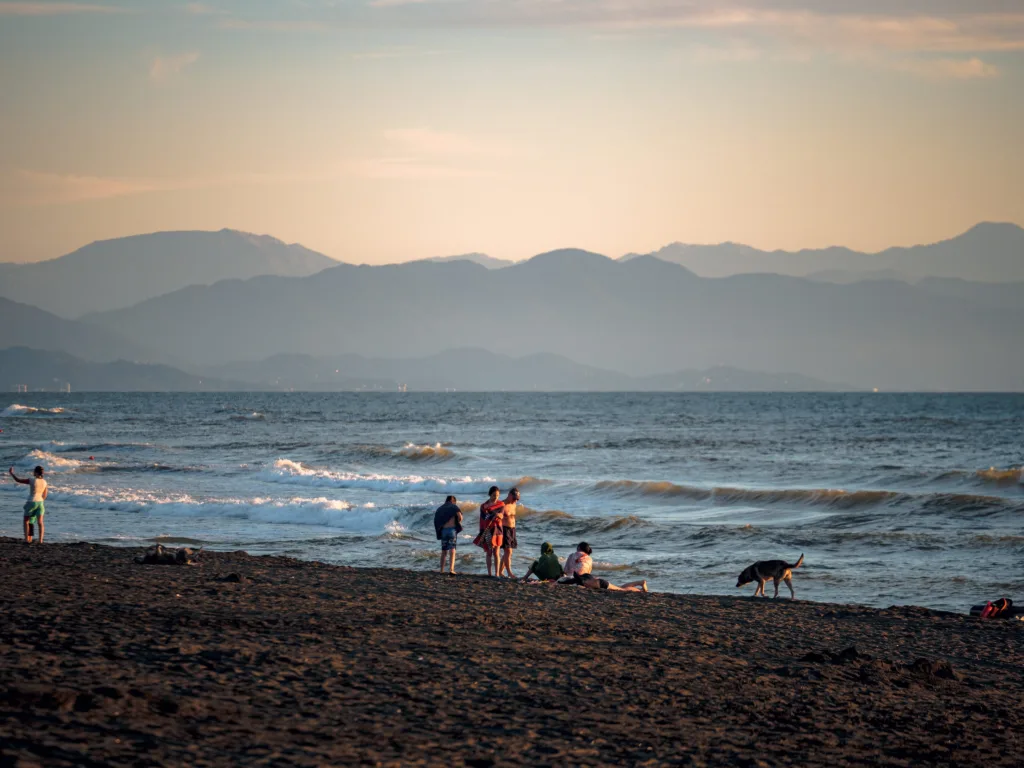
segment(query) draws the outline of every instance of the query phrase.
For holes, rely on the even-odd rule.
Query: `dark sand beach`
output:
[[[335,567],[277,557],[205,552],[196,567],[141,566],[131,560],[139,551],[84,544],[31,546],[0,539],[0,766],[13,765],[520,765],[1021,765],[1024,759],[1024,621],[988,621],[912,608],[873,609],[831,604],[658,594],[609,593],[570,587],[525,586],[472,576]],[[829,656],[854,646],[842,659]]]

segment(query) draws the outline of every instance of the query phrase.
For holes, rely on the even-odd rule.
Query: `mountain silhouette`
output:
[[[509,260],[492,257],[486,254],[474,252],[466,254],[438,257],[434,257],[424,260],[436,262],[465,261],[470,261],[490,269],[498,269],[510,266],[516,262]]]
[[[850,282],[855,274],[863,274],[866,280],[886,274],[912,280],[928,277],[956,278],[984,282],[1024,281],[1024,229],[1011,223],[980,223],[957,237],[933,244],[891,248],[875,253],[863,253],[840,247],[791,252],[781,251],[762,251],[748,246],[731,243],[712,245],[693,245],[674,243],[647,255],[682,265],[704,277],[722,277],[747,273],[771,273],[798,276],[813,276],[835,282]],[[627,254],[623,260],[635,258],[640,254]]]
[[[850,388],[843,385],[790,374],[770,374],[723,368],[700,371],[681,371],[663,376],[635,377],[605,369],[580,364],[560,355],[536,354],[516,358],[479,349],[457,349],[415,359],[388,359],[349,355],[325,358],[296,354],[281,354],[256,362],[236,362],[208,368],[210,376],[246,382],[248,386],[270,389],[293,389],[303,391],[384,390],[395,391],[402,385],[410,391],[723,391],[836,391]]]
[[[166,365],[137,363],[121,360],[103,363],[85,361],[64,352],[46,351],[21,347],[0,350],[0,386],[9,391],[17,384],[25,385],[30,390],[56,391],[69,384],[72,391],[95,391],[116,392],[139,391],[161,392],[172,391],[236,391],[253,388],[243,383],[225,381],[187,373]]]
[[[61,318],[35,307],[0,298],[0,325],[3,335],[0,339],[0,348],[22,346],[39,350],[65,352],[90,361],[110,361],[119,359],[138,360],[153,360],[156,355],[141,345],[127,339],[116,331]]]
[[[497,271],[464,261],[373,266],[340,265],[308,278],[261,277],[186,288],[127,309],[90,316],[88,322],[127,334],[140,345],[159,349],[174,359],[206,366],[228,360],[259,360],[284,352],[324,357],[352,354],[375,358],[421,358],[455,348],[480,348],[515,357],[545,353],[563,356],[584,365],[638,377],[723,366],[770,372],[787,372],[864,388],[947,390],[1024,390],[1024,358],[1019,353],[1024,300],[1003,297],[996,303],[960,285],[958,295],[898,281],[834,284],[778,275],[742,275],[721,279],[702,278],[677,265],[649,256],[621,262],[584,251],[564,248]]]
[[[337,261],[298,245],[288,245],[274,238],[224,229],[217,232],[164,232],[95,242],[57,259],[29,264],[0,264],[0,296],[39,307],[65,318],[76,318],[86,313],[123,308],[190,285],[208,285],[226,278],[246,278],[263,275],[306,276],[337,265]]]

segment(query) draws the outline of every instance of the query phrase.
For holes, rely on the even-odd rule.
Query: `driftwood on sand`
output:
[[[184,547],[177,549],[168,549],[158,544],[147,549],[145,553],[134,558],[136,563],[141,564],[189,565],[194,564],[202,549],[194,550],[188,547]]]

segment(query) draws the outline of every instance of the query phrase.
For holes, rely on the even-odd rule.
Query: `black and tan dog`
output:
[[[765,596],[765,585],[770,578],[774,581],[774,593],[773,597],[777,597],[779,592],[779,582],[784,580],[791,593],[791,599],[795,599],[795,594],[791,583],[792,570],[801,566],[804,560],[803,553],[794,565],[782,560],[759,561],[744,569],[738,577],[737,588],[741,587],[754,581],[759,582],[754,594],[755,598],[758,594]]]

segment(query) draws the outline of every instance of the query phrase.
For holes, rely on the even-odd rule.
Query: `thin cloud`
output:
[[[760,34],[783,41],[797,41],[825,47],[876,48],[909,51],[954,51],[958,52],[1024,50],[1024,11],[1017,5],[1000,0],[982,0],[969,4],[949,0],[930,3],[908,0],[893,10],[892,3],[840,1],[830,2],[775,0],[755,4],[729,3],[707,0],[528,0],[500,3],[483,0],[417,0],[378,0],[369,5],[381,21],[447,26],[456,25],[487,26],[585,26],[607,29],[673,28]]]
[[[196,52],[187,52],[169,56],[155,56],[151,62],[149,72],[152,81],[162,81],[179,74],[200,59],[200,54]]]
[[[995,66],[975,57],[967,59],[918,59],[897,62],[894,66],[898,70],[930,79],[957,80],[972,80],[997,78],[1000,74],[1000,70]]]
[[[0,2],[0,16],[24,16],[29,17],[52,16],[76,14],[112,14],[125,12],[125,9],[112,6],[67,2]]]
[[[152,193],[186,191],[222,187],[297,183],[321,181],[336,177],[332,174],[270,174],[252,173],[228,174],[200,177],[128,177],[100,176],[20,170],[6,178],[0,177],[1,198],[8,204],[28,206],[40,206],[78,203],[128,197]]]
[[[192,2],[185,5],[185,12],[192,15],[205,16],[211,16],[226,15],[227,11],[212,7],[204,3],[196,2]]]

